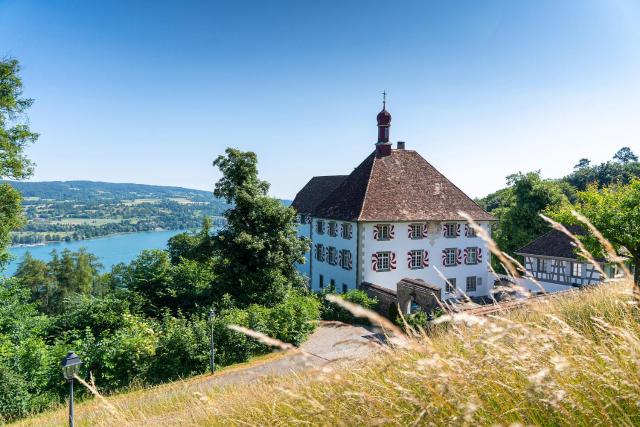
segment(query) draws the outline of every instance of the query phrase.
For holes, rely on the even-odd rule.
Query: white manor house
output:
[[[349,175],[313,177],[298,193],[292,205],[300,215],[299,235],[311,239],[311,249],[304,264],[298,265],[299,270],[309,278],[311,288],[317,291],[333,285],[338,292],[361,287],[365,284],[395,292],[398,282],[404,279],[416,280],[438,290],[444,300],[457,294],[454,287],[473,297],[489,296],[493,287],[493,279],[489,278],[488,266],[490,255],[486,245],[458,213],[464,211],[488,232],[494,219],[415,151],[405,149],[405,142],[398,142],[395,149],[389,141],[391,117],[383,102],[383,110],[377,115],[378,139],[374,151]]]

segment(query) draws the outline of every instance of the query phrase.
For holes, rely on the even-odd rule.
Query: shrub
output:
[[[336,305],[328,301],[325,297],[326,295],[334,292],[334,289],[330,288],[319,294],[322,299],[322,320],[328,320],[341,321],[347,323],[365,323],[364,319],[354,317],[351,313]],[[348,301],[367,309],[373,309],[377,304],[377,299],[368,296],[365,291],[354,289],[338,296]]]
[[[205,372],[209,365],[210,343],[210,330],[207,320],[197,318],[189,319],[166,316],[159,324],[157,328],[158,340],[148,377],[150,383],[159,383]]]

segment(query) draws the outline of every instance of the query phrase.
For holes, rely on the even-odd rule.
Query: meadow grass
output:
[[[107,398],[108,404],[97,400],[85,403],[78,412],[77,425],[205,425],[286,425],[297,424],[330,425],[501,425],[519,424],[579,426],[588,425],[640,425],[640,311],[632,291],[632,282],[619,281],[554,298],[534,302],[522,308],[486,317],[456,315],[427,333],[417,332],[373,358],[323,368],[301,375],[292,375],[249,384],[221,387],[201,386],[202,382],[186,382]],[[23,421],[21,425],[62,425],[66,422],[64,410]]]

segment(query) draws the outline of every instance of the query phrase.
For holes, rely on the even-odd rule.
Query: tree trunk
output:
[[[634,280],[635,284],[639,291],[640,289],[640,256],[635,256],[634,258],[633,256]]]

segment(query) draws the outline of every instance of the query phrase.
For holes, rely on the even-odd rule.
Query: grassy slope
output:
[[[345,367],[251,385],[199,390],[192,384],[187,383],[110,398],[115,408],[109,412],[97,402],[88,403],[80,410],[79,425],[261,425],[309,423],[323,425],[369,425],[373,423],[389,425],[490,425],[515,423],[546,425],[640,425],[640,315],[630,290],[630,283],[604,286],[570,296],[537,303],[525,309],[489,318],[475,318],[436,331],[431,338],[419,337],[410,341],[408,348],[395,350],[369,363],[354,363]],[[24,425],[64,425],[65,412],[59,411],[26,421]]]

